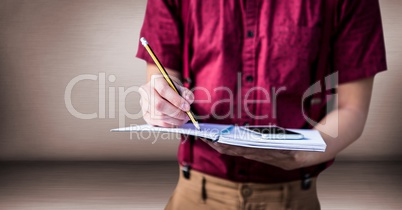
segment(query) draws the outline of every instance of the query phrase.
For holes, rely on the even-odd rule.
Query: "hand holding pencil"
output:
[[[141,100],[141,105],[145,120],[148,124],[166,127],[180,126],[189,120],[193,123],[196,128],[200,129],[199,125],[190,109],[190,105],[193,101],[193,95],[191,91],[184,87],[175,84],[152,50],[145,38],[141,38],[141,42],[153,60],[160,73],[161,77],[153,77],[151,81],[144,85],[140,88]]]

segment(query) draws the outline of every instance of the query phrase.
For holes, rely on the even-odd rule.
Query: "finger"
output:
[[[221,153],[221,149],[218,147],[216,142],[213,142],[203,138],[199,138],[210,146],[217,151]]]
[[[192,104],[194,101],[194,96],[193,92],[188,89],[188,88],[181,86],[177,85],[179,86],[175,86],[179,88],[179,92],[180,92],[182,97],[190,104]]]
[[[169,123],[180,126],[189,121],[190,120],[188,116],[185,114],[182,115],[178,117],[176,116],[170,116],[157,111],[152,111],[148,110],[147,111],[145,107],[148,105],[143,105],[142,107],[141,105],[143,115],[145,118],[145,114],[149,119],[150,120],[157,120],[166,121]],[[184,117],[181,117],[182,116]]]
[[[245,154],[246,152],[247,154],[247,150],[251,149],[250,148],[235,146],[233,145],[221,144],[222,148],[225,150],[229,151],[234,154],[241,156]]]
[[[292,151],[290,150],[279,150],[280,153],[287,155],[291,154]]]
[[[242,156],[244,157],[244,158],[252,160],[260,160],[262,159],[259,155],[255,154],[247,154]],[[278,161],[278,160],[270,156],[265,156],[263,157],[264,161],[264,162],[269,161],[271,165],[272,163],[273,165],[273,163]]]
[[[267,154],[265,155],[274,158],[272,159],[281,160],[288,160],[293,159],[293,154],[292,156],[293,152],[292,151],[283,153],[284,150],[266,150],[265,154]]]
[[[176,126],[180,126],[184,124],[190,120],[188,118],[184,119],[177,119],[167,115],[162,114],[154,116],[148,112],[146,113],[145,113],[144,117],[146,117],[150,122],[155,123],[160,121],[166,123],[171,124]]]
[[[157,91],[153,90],[150,90],[154,92],[150,103],[151,104],[149,112],[152,114],[159,112],[172,117],[179,119],[187,119],[187,114],[183,111],[180,109],[179,109],[166,100],[162,97],[161,97]]]
[[[225,151],[214,143],[212,142],[206,142],[208,145],[218,152],[222,154],[225,154]]]
[[[211,146],[211,147],[217,151],[222,154],[234,156],[242,156],[236,152],[231,148],[224,144],[220,144],[215,142],[210,142],[212,141],[205,140],[205,142]]]
[[[163,98],[171,104],[176,107],[182,110],[183,111],[189,111],[190,109],[190,104],[182,97],[171,88],[166,81],[159,81],[161,82],[156,82],[153,84],[155,89],[162,98]]]
[[[147,84],[142,86],[139,88],[139,91],[141,98],[149,98],[150,92],[150,86]]]
[[[140,102],[141,109],[144,115],[146,113],[149,108],[149,97],[150,93],[149,95],[150,88],[146,86],[148,85],[144,85],[139,88],[139,92],[141,97]]]
[[[149,112],[149,103],[147,99],[141,99],[140,101],[140,105],[142,113],[144,114],[148,112]]]
[[[139,92],[141,96],[141,104],[142,112],[144,113],[148,112],[153,113],[156,111],[159,111],[164,113],[175,118],[184,120],[187,119],[186,113],[182,113],[181,110],[176,107],[172,106],[174,105],[169,105],[170,103],[161,97],[157,91],[155,91],[155,89],[151,87],[150,83],[147,83],[147,84],[140,87]],[[163,78],[162,77],[162,82],[167,82],[163,80]],[[152,106],[152,110],[150,110],[151,108]],[[166,110],[162,109],[166,108]],[[153,108],[156,107],[156,109]]]
[[[177,122],[173,122],[170,120],[158,120],[152,119],[149,115],[149,113],[145,113],[147,114],[144,114],[144,119],[147,123],[151,125],[163,127],[172,128],[179,126],[180,125],[173,124]]]
[[[169,124],[174,125],[181,125],[185,123],[189,120],[187,114],[178,109],[174,107],[173,111],[166,111],[171,117],[167,116],[161,112],[154,108],[151,109],[152,105],[151,107],[150,99],[154,99],[152,103],[155,104],[155,101],[164,101],[155,90],[155,89],[151,87],[150,82],[140,87],[139,92],[141,96],[140,104],[143,115],[145,120],[150,124],[162,126],[167,127],[173,127],[169,125],[164,125],[163,122]],[[170,104],[170,103],[165,101],[165,103]],[[162,122],[157,122],[161,120]]]

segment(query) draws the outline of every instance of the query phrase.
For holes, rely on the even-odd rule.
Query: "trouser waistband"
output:
[[[188,192],[192,192],[199,196],[200,200],[206,202],[211,199],[214,200],[224,200],[228,206],[234,206],[238,205],[242,206],[253,205],[262,205],[262,203],[266,202],[270,205],[273,203],[278,203],[286,209],[287,209],[291,202],[306,202],[306,199],[319,205],[316,193],[316,178],[312,178],[311,183],[311,188],[306,190],[302,189],[302,182],[301,180],[289,182],[270,184],[256,183],[244,183],[234,182],[206,174],[192,169],[188,178],[184,177],[182,172],[180,172],[180,177],[178,187],[176,190],[180,191],[184,194],[188,194]]]

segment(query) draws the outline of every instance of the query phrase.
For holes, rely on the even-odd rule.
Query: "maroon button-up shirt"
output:
[[[316,69],[323,29],[324,10],[323,5],[324,0],[292,0],[287,1],[241,0],[226,1],[222,0],[149,0],[141,35],[146,38],[164,66],[181,72],[191,79],[191,86],[196,100],[192,107],[200,121],[213,123],[263,125],[275,124],[288,128],[299,128],[306,127],[305,110],[302,109],[303,95],[312,84],[313,73],[323,69]],[[378,72],[386,69],[385,52],[380,12],[378,0],[338,0],[338,7],[336,11],[331,51],[331,61],[333,69],[338,72],[339,84],[374,76]],[[194,141],[190,152],[188,142],[180,145],[178,158],[181,164],[191,162],[192,168],[216,176],[234,181],[251,182],[275,182],[288,181],[300,178],[301,174],[307,171],[315,176],[324,168],[316,166],[292,171],[285,171],[276,167],[247,159],[220,154],[202,141]],[[151,59],[141,45],[136,56],[152,64]],[[315,105],[325,107],[325,101],[319,102]]]

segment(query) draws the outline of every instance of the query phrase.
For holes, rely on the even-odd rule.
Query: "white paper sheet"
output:
[[[200,123],[200,130],[196,129],[193,124],[189,123],[186,124],[178,128],[168,128],[158,127],[150,125],[139,125],[121,128],[113,129],[110,131],[115,132],[136,132],[140,131],[159,132],[164,132],[177,133],[189,135],[196,136],[209,139],[214,140],[214,141],[218,139],[220,135],[220,133],[230,126],[226,125],[216,124],[211,124],[205,123],[207,124]]]
[[[260,135],[245,131],[236,126],[228,125],[216,124],[200,123],[201,130],[197,130],[190,122],[178,128],[169,128],[157,127],[149,125],[138,125],[129,127],[113,129],[110,131],[119,132],[137,132],[141,131],[158,132],[164,132],[177,133],[201,137],[220,143],[238,146],[257,148],[291,150],[316,151],[324,152],[326,148],[326,145],[320,134],[317,130],[297,129],[289,129],[289,130],[302,134],[305,138],[296,140],[284,139],[279,139],[273,140],[267,139],[263,139]]]
[[[246,147],[261,148],[271,149],[292,150],[318,151],[325,151],[326,145],[320,134],[317,130],[299,129],[287,129],[301,134],[305,137],[304,138],[295,140],[293,139],[274,139],[276,140],[264,139],[258,135],[250,132],[246,132],[238,127],[234,127],[229,133],[220,135],[218,142],[226,144]]]

